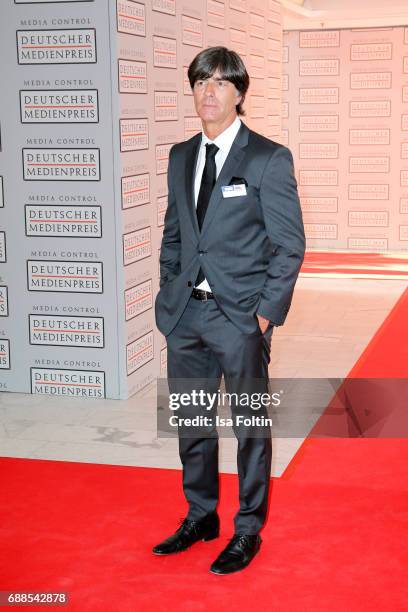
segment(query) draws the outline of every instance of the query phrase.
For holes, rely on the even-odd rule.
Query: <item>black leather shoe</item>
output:
[[[217,513],[213,513],[200,520],[195,521],[184,519],[181,525],[175,533],[153,548],[153,553],[159,555],[167,555],[180,552],[186,550],[195,543],[201,540],[205,541],[209,541],[219,536],[219,518]]]
[[[239,571],[247,567],[254,557],[259,551],[262,541],[259,535],[255,535],[235,534],[228,544],[211,566],[210,572],[221,575],[228,574]]]

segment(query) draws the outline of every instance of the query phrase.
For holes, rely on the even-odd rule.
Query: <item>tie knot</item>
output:
[[[218,145],[206,143],[208,144],[204,145],[206,146],[206,160],[208,160],[210,158],[215,158],[215,156],[217,153],[219,149]]]

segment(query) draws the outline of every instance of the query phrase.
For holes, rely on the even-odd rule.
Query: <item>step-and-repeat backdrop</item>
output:
[[[133,0],[3,0],[0,9],[1,18],[0,181],[0,390],[85,398],[127,398],[166,372],[166,342],[154,325],[154,297],[158,289],[160,244],[167,201],[167,166],[169,149],[174,143],[189,138],[201,129],[186,75],[188,64],[203,47],[223,44],[241,53],[251,76],[251,87],[245,106],[248,126],[278,141],[281,133],[281,74],[282,34],[280,4],[277,0],[152,0],[146,3]]]
[[[285,32],[283,51],[283,140],[293,151],[309,248],[332,249],[337,248],[373,252],[408,250],[408,27]]]

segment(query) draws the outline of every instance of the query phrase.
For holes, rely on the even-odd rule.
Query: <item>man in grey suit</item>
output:
[[[238,116],[243,114],[242,106],[249,84],[249,77],[240,56],[222,46],[204,50],[195,57],[188,69],[196,110],[202,122],[202,132],[185,142],[174,145],[170,151],[168,173],[168,207],[166,212],[160,258],[160,289],[155,303],[157,327],[167,338],[169,387],[176,380],[208,379],[207,389],[216,389],[223,373],[228,391],[243,389],[243,381],[254,380],[258,391],[268,392],[268,368],[273,327],[284,323],[304,255],[305,240],[292,156],[289,149],[248,129]],[[238,441],[239,509],[234,519],[235,534],[210,568],[213,573],[224,574],[239,571],[248,565],[259,550],[261,543],[259,532],[266,519],[272,453],[270,428],[263,427],[260,435],[254,435],[253,428],[233,426]],[[208,436],[179,436],[179,450],[183,468],[183,490],[189,506],[188,514],[176,532],[154,548],[153,553],[164,555],[185,550],[197,541],[214,539],[219,535],[218,500],[218,438],[213,428]],[[239,406],[231,405],[232,412],[239,412]]]

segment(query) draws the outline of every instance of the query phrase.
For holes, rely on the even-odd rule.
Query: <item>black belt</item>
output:
[[[193,288],[191,296],[196,299],[201,301],[205,301],[209,299],[214,299],[214,294],[201,289]]]

